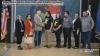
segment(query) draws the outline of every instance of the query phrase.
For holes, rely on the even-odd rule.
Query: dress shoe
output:
[[[68,49],[72,48],[70,47],[66,48]]]
[[[54,46],[57,47],[58,47],[58,45]]]
[[[47,46],[47,48],[51,48],[51,46]]]
[[[61,45],[60,45],[58,46],[57,47],[57,48],[61,48]]]
[[[74,49],[79,49],[79,47],[74,47]]]
[[[68,46],[64,45],[63,44],[62,48],[66,48]]]
[[[20,47],[22,46],[18,46],[17,50],[18,48],[18,50],[22,50],[24,49]]]
[[[48,45],[43,46],[46,47],[48,47]]]

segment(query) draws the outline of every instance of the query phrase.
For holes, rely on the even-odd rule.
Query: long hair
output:
[[[56,15],[56,20],[57,18],[57,14],[59,14],[59,19],[61,19],[61,14],[58,12]]]
[[[30,20],[31,22],[32,18],[30,14],[27,14],[26,18],[26,20],[29,15],[30,15],[31,19]]]
[[[51,18],[51,12],[50,11],[46,11],[49,15]]]

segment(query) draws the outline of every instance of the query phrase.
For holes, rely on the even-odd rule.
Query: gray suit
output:
[[[42,16],[40,21],[40,18],[37,16],[35,16],[34,19],[35,27],[35,31],[42,31],[42,20],[41,22],[42,18]]]

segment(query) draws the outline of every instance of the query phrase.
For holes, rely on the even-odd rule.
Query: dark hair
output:
[[[51,18],[51,12],[50,11],[46,11],[50,16]]]
[[[56,20],[57,18],[57,14],[59,14],[59,18],[60,20],[61,16],[59,12],[56,14]]]
[[[78,12],[74,13],[79,15],[79,13]]]
[[[69,11],[65,11],[66,12],[69,16]]]
[[[30,15],[31,16],[30,14],[27,14],[26,19],[27,19],[27,17]],[[32,19],[30,19],[30,22]],[[32,18],[32,17],[31,17]]]
[[[85,12],[87,13],[87,11],[82,11]]]
[[[79,13],[77,12],[75,14],[78,14],[79,17]],[[78,17],[78,18],[80,18]]]
[[[78,19],[79,17],[79,13],[77,12],[74,14],[78,14]]]

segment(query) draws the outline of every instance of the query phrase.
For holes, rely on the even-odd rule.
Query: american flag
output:
[[[8,9],[6,5],[2,5],[2,9],[1,18],[1,40],[3,40],[4,39],[6,34],[7,34],[7,19],[9,18],[9,14]]]

